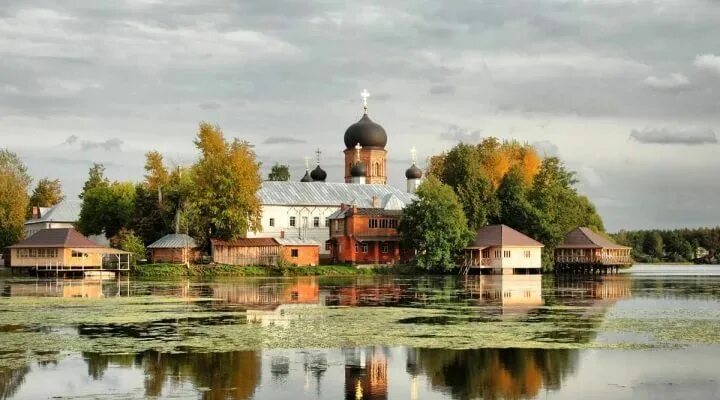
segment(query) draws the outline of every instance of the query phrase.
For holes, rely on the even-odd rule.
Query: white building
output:
[[[379,207],[400,210],[413,201],[414,195],[388,185],[380,184],[364,184],[317,182],[295,182],[265,181],[258,193],[262,204],[262,231],[248,233],[248,237],[295,238],[316,240],[321,243],[320,255],[325,257],[329,256],[329,248],[325,246],[329,236],[328,217],[340,209],[340,204],[355,204],[359,207],[373,207],[373,198]]]
[[[65,200],[52,207],[47,208],[43,207],[36,207],[33,211],[33,217],[25,222],[24,227],[24,237],[27,238],[43,229],[52,229],[73,228],[79,217],[83,202],[74,200]]]
[[[478,229],[475,238],[464,250],[464,257],[463,266],[467,269],[477,268],[486,269],[494,273],[511,274],[518,272],[525,273],[530,271],[540,272],[542,265],[542,254],[543,244],[505,225],[489,225]]]

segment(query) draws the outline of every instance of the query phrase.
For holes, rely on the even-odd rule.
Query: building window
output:
[[[524,254],[525,258],[531,258],[531,251],[527,250],[523,252],[525,253]]]
[[[318,227],[320,227],[320,217],[314,217],[313,222],[313,226],[317,228]]]
[[[503,257],[506,258],[511,258],[511,251],[509,250],[504,250],[503,253]]]
[[[274,227],[275,225],[275,219],[273,218],[269,218],[269,225],[270,227]]]
[[[326,242],[325,245],[325,249],[326,251],[330,251],[331,249],[331,244],[330,242]]]
[[[378,219],[369,219],[369,228],[377,228],[378,226]]]
[[[389,251],[389,247],[388,243],[382,243],[381,248],[381,252],[384,253],[388,253]]]
[[[73,250],[72,249],[72,254],[71,254],[73,258],[78,258],[87,257],[87,254]]]
[[[364,242],[361,246],[362,246],[362,253],[368,253],[368,243]]]
[[[355,245],[355,252],[358,253],[360,252],[360,244],[356,242]]]
[[[500,250],[495,250],[494,253],[494,258],[500,258],[500,252],[501,254]]]
[[[297,258],[299,254],[299,250],[297,249],[291,249],[291,257],[296,258]]]
[[[308,227],[308,217],[304,217],[302,218],[303,226],[301,227],[306,228]]]
[[[482,258],[490,258],[490,250],[488,249],[483,249],[482,252]]]
[[[291,216],[289,220],[289,226],[291,227],[295,227],[296,225],[296,218],[295,216]]]
[[[325,218],[325,227],[329,227],[330,225],[330,220],[329,218]]]

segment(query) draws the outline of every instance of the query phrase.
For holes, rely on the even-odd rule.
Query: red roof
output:
[[[219,239],[211,239],[211,244],[214,246],[218,245],[222,246],[243,247],[252,247],[275,246],[281,246],[275,239],[271,238],[241,238],[237,239],[228,241]]]
[[[471,248],[482,248],[500,246],[516,246],[543,247],[543,244],[514,229],[504,225],[489,225],[479,229],[474,240],[466,247]]]
[[[59,229],[44,229],[8,248],[101,248],[105,247],[89,239],[73,229],[69,228],[63,228]]]
[[[629,249],[629,247],[619,245],[611,240],[597,233],[586,227],[579,227],[567,234],[562,244],[561,244],[555,248],[591,248],[598,249],[596,248],[611,249]]]

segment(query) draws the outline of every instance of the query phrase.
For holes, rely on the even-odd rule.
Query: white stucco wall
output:
[[[542,265],[542,247],[525,247],[503,246],[501,247],[491,247],[489,250],[489,261],[488,265],[495,269],[507,269],[509,270],[519,268],[540,269]],[[510,258],[504,257],[504,252],[510,251]],[[530,258],[525,257],[525,252],[530,251]]]
[[[329,250],[326,250],[325,243],[329,238],[329,227],[325,225],[326,218],[339,209],[339,206],[291,206],[263,205],[261,222],[262,230],[258,232],[250,232],[247,237],[265,237],[280,238],[283,231],[285,238],[296,238],[311,239],[320,242],[320,254],[329,254]],[[294,215],[296,222],[295,227],[290,226],[290,217]],[[314,227],[314,217],[319,218],[319,227]],[[270,219],[274,218],[274,226],[270,226]]]

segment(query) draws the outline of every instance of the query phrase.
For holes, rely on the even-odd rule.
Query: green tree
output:
[[[5,149],[0,149],[0,187],[2,190],[0,197],[0,249],[18,242],[23,237],[23,230],[26,213],[29,203],[29,199],[27,194],[31,179],[27,172],[27,168],[17,155]]]
[[[141,237],[137,236],[132,230],[128,230],[123,228],[111,239],[111,243],[113,246],[125,251],[132,253],[132,264],[137,266],[137,261],[145,259],[146,255],[146,250]]]
[[[164,164],[163,156],[158,151],[152,151],[147,153],[146,152],[145,175],[145,185],[148,190],[157,193],[157,198],[159,203],[162,203],[163,199],[163,191],[166,189],[170,179],[168,171]]]
[[[260,229],[261,206],[257,194],[262,182],[259,172],[259,165],[249,143],[236,139],[231,142],[227,142],[220,127],[204,122],[200,124],[198,136],[195,143],[202,155],[193,168],[193,189],[189,205],[195,209],[199,220],[197,222],[204,232],[222,239],[233,239],[244,235],[249,231],[256,231]]]
[[[104,176],[105,168],[103,164],[98,163],[94,163],[92,167],[89,170],[88,178],[84,185],[81,193],[79,196],[80,200],[84,198],[86,192],[94,188],[102,186],[108,186],[110,181]]]
[[[653,231],[648,233],[645,237],[643,245],[643,251],[648,255],[658,260],[662,260],[664,256],[664,246],[662,237],[658,231]]]
[[[500,222],[520,231],[531,234],[538,231],[543,223],[542,217],[538,211],[528,200],[526,194],[526,189],[523,180],[522,172],[517,168],[513,168],[504,178],[498,190],[497,196],[500,203]]]
[[[268,181],[290,181],[290,173],[288,165],[280,164],[276,162],[272,167],[270,172],[268,175]]]
[[[51,180],[46,177],[38,181],[37,185],[34,189],[32,194],[30,197],[30,207],[36,206],[41,207],[51,207],[61,202],[64,198],[62,191],[62,185],[58,179]]]
[[[431,175],[417,189],[417,199],[405,208],[398,229],[402,237],[404,246],[416,250],[415,261],[417,265],[429,270],[437,270],[446,271],[455,268],[458,253],[473,238],[473,232],[468,228],[466,219],[461,205],[451,187],[444,184]]]
[[[106,237],[110,238],[118,234],[121,229],[130,226],[135,206],[135,186],[129,182],[114,182],[108,185],[101,185],[88,189],[84,196],[79,220],[77,225],[80,232],[86,235],[100,234],[104,233]]]
[[[166,200],[162,203],[158,202],[157,193],[153,191],[143,184],[139,184],[135,186],[135,202],[132,219],[130,226],[133,231],[140,237],[144,243],[148,244],[152,243],[167,234],[172,232],[173,224],[173,217],[172,213],[175,208],[172,203]]]

